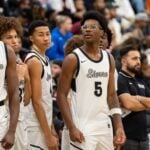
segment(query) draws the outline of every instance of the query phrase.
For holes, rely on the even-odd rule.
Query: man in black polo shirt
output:
[[[141,65],[140,58],[140,53],[137,48],[131,45],[129,45],[122,49],[120,53],[121,57],[121,71],[119,72],[118,81],[118,94],[121,105],[123,109],[123,123],[125,131],[127,138],[127,140],[124,146],[123,145],[123,150],[149,150],[147,133],[146,128],[146,115],[145,110],[150,108],[150,96],[149,91],[142,80],[136,77],[136,76],[140,70]]]

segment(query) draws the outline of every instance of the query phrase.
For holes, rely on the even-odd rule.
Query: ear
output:
[[[122,65],[126,65],[126,59],[124,55],[121,59],[121,63]]]
[[[30,34],[29,39],[32,43],[33,41],[33,36],[31,35]]]

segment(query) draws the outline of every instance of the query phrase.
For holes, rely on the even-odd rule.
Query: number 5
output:
[[[102,94],[101,82],[95,82],[95,89],[94,94],[98,97],[100,97]]]

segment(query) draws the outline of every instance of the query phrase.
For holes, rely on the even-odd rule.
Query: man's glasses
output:
[[[83,30],[92,29],[90,30],[95,30],[99,29],[102,30],[102,27],[101,27],[97,25],[84,25],[81,27]]]

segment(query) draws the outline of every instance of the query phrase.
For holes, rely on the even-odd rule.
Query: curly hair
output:
[[[19,37],[21,37],[23,33],[23,29],[20,23],[16,18],[12,17],[8,17],[0,16],[0,40],[2,36],[7,32],[14,29],[17,33]]]
[[[73,51],[73,50],[82,46],[83,46],[84,42],[83,39],[81,35],[75,35],[67,41],[65,48],[65,55],[67,55]]]

